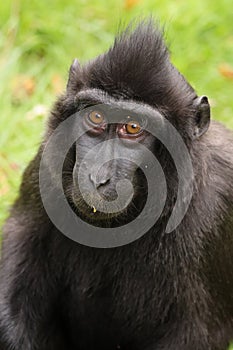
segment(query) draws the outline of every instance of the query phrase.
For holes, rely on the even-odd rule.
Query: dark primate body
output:
[[[0,333],[2,345],[1,350],[88,350],[96,349],[157,350],[225,350],[233,337],[233,139],[231,132],[216,122],[209,122],[209,105],[206,97],[198,98],[194,90],[170,63],[168,53],[159,31],[150,22],[141,24],[132,32],[128,30],[119,37],[109,51],[83,67],[75,61],[71,68],[66,92],[57,102],[51,114],[45,139],[35,158],[30,164],[24,174],[19,196],[13,207],[10,217],[5,225],[0,280]],[[165,208],[158,222],[142,237],[131,244],[115,248],[103,249],[84,246],[69,239],[57,230],[44,211],[40,196],[38,173],[42,151],[49,134],[64,120],[76,112],[80,102],[75,97],[79,91],[92,89],[116,99],[148,105],[159,110],[179,131],[188,147],[193,164],[194,176],[194,189],[191,204],[181,224],[170,234],[165,233],[165,228],[174,203],[178,180],[172,160],[162,145],[157,145],[154,139],[148,141],[149,147],[159,159],[167,178],[168,196]],[[70,202],[88,221],[87,209],[79,199],[74,203],[69,195],[72,184],[72,171],[75,167],[74,150],[70,150],[69,159],[65,165],[64,187]],[[96,226],[114,225],[115,217],[104,220],[97,212]],[[145,193],[138,187],[134,204],[138,209]],[[118,225],[130,221],[125,212],[117,218]],[[136,177],[142,187],[143,176],[137,169]],[[126,170],[130,172],[130,164],[125,164]]]

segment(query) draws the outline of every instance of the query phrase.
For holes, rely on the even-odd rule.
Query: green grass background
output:
[[[232,0],[178,0],[174,1],[164,0],[119,0],[69,0],[56,0],[44,1],[32,0],[12,1],[2,0],[0,4],[0,165],[0,228],[5,219],[11,204],[17,194],[22,172],[35,153],[41,138],[46,118],[45,110],[50,108],[58,93],[64,89],[69,66],[73,58],[77,57],[82,62],[91,59],[105,50],[110,46],[120,23],[124,25],[134,18],[152,14],[165,25],[167,41],[171,50],[173,62],[200,94],[208,94],[212,107],[212,117],[233,128],[233,17]],[[35,106],[41,106],[42,112],[33,113]]]
[[[0,120],[0,228],[5,218],[10,206],[17,193],[22,172],[28,162],[34,155],[41,137],[46,118],[45,113],[30,117],[35,106],[42,105],[45,110],[50,108],[60,90],[64,89],[69,65],[75,56],[82,62],[90,59],[101,53],[110,46],[120,23],[127,24],[131,19],[152,14],[164,24],[166,29],[166,38],[172,54],[172,61],[187,78],[200,94],[208,94],[212,105],[212,117],[222,121],[229,127],[233,127],[233,55],[233,19],[232,0],[179,0],[175,1],[141,0],[93,0],[89,1],[79,0],[66,1],[62,0],[39,1],[35,0],[9,1],[5,0],[0,2]],[[30,93],[25,92],[25,84],[33,87]]]

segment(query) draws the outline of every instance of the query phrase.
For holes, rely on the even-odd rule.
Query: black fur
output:
[[[141,24],[133,31],[129,28],[117,39],[109,51],[83,67],[75,63],[71,69],[66,93],[58,100],[51,114],[45,138],[35,158],[30,164],[24,174],[19,196],[13,207],[9,218],[5,226],[0,279],[0,333],[3,350],[89,350],[93,349],[160,350],[225,350],[233,336],[233,134],[217,122],[211,122],[209,130],[199,138],[193,138],[193,129],[199,113],[195,107],[196,93],[170,62],[168,51],[162,39],[160,31],[150,22]],[[125,246],[109,249],[100,249],[83,246],[68,239],[55,228],[44,211],[40,196],[38,180],[38,172],[41,156],[46,140],[59,123],[74,113],[79,107],[79,101],[75,97],[78,92],[90,88],[99,89],[116,99],[133,100],[158,109],[178,128],[188,146],[194,167],[194,192],[187,214],[176,230],[169,234],[164,233],[173,198],[171,193],[163,215],[153,228],[139,240]],[[167,177],[168,187],[172,192],[177,187],[177,179],[168,158],[161,155],[161,161]]]

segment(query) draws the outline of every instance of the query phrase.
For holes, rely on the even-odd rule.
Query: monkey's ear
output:
[[[197,97],[194,101],[194,105],[196,109],[195,126],[194,124],[193,137],[194,139],[198,138],[202,135],[208,130],[210,122],[210,107],[207,96],[199,96],[201,97]]]
[[[71,91],[71,90],[75,91],[79,90],[82,85],[82,80],[81,78],[82,74],[81,67],[77,58],[76,57],[73,61],[71,66],[69,70],[69,76],[67,84],[67,90]]]

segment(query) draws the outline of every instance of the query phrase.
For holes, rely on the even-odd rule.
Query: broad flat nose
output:
[[[91,181],[94,185],[96,188],[97,189],[101,186],[103,186],[109,183],[110,181],[110,176],[108,174],[104,175],[102,174],[101,178],[100,176],[96,176],[96,178],[91,174],[89,174],[89,177]]]

